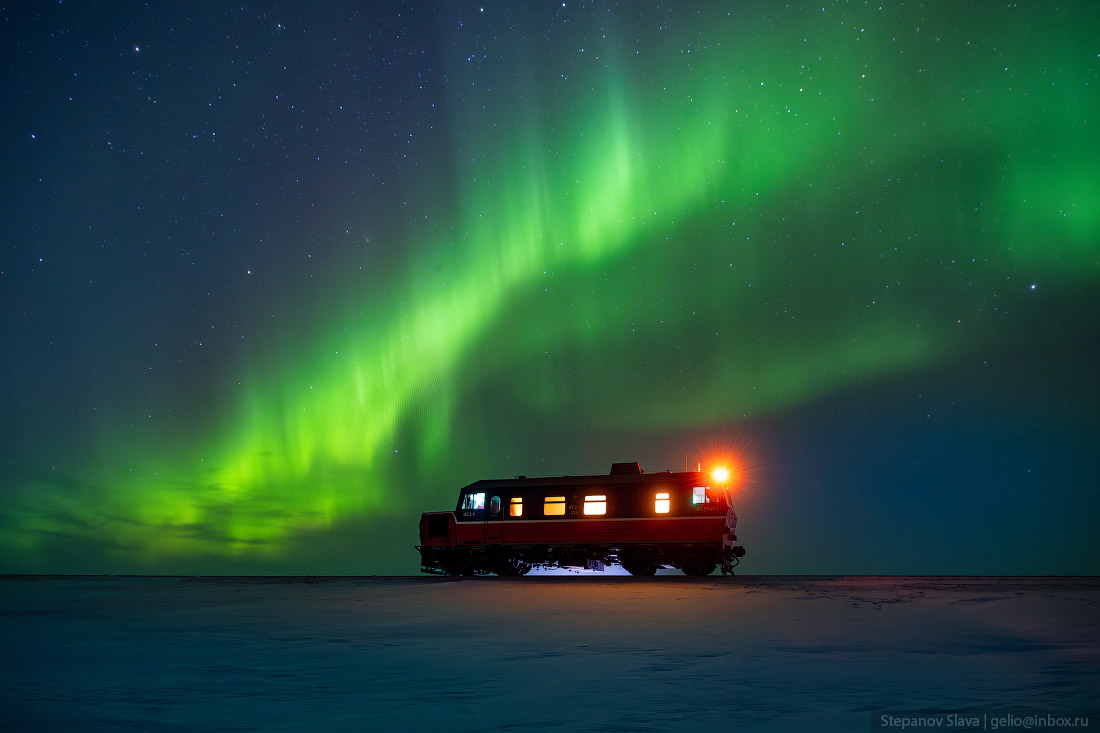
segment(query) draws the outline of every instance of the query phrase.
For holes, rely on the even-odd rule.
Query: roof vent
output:
[[[610,472],[611,475],[631,474],[642,474],[643,470],[638,462],[625,462],[621,463],[613,463]]]

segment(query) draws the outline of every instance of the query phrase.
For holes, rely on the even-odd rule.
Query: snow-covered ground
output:
[[[407,731],[559,730],[622,731],[882,731],[879,711],[1080,711],[1100,708],[1100,578],[956,578],[626,577],[589,575],[511,579],[379,578],[0,578],[0,730],[190,731],[307,730]]]

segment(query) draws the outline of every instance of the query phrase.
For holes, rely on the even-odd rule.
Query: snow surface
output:
[[[0,729],[122,731],[260,730],[841,731],[877,729],[878,711],[1071,711],[1096,710],[1100,699],[1100,578],[1018,578],[608,577],[590,576],[515,578],[290,578],[0,577],[0,635],[4,665],[0,677]]]

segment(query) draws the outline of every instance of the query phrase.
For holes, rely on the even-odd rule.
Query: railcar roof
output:
[[[688,472],[675,472],[666,471],[657,473],[623,474],[571,475],[547,477],[517,477],[509,479],[483,479],[472,483],[462,488],[462,493],[481,489],[518,488],[532,488],[552,486],[615,485],[645,485],[667,483],[691,482],[700,485],[707,484],[706,474],[694,471]]]

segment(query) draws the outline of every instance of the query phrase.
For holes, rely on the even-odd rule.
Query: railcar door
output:
[[[494,543],[499,544],[502,542],[502,531],[503,527],[502,522],[503,518],[501,497],[493,495],[489,501],[485,525],[485,541],[490,544]]]

